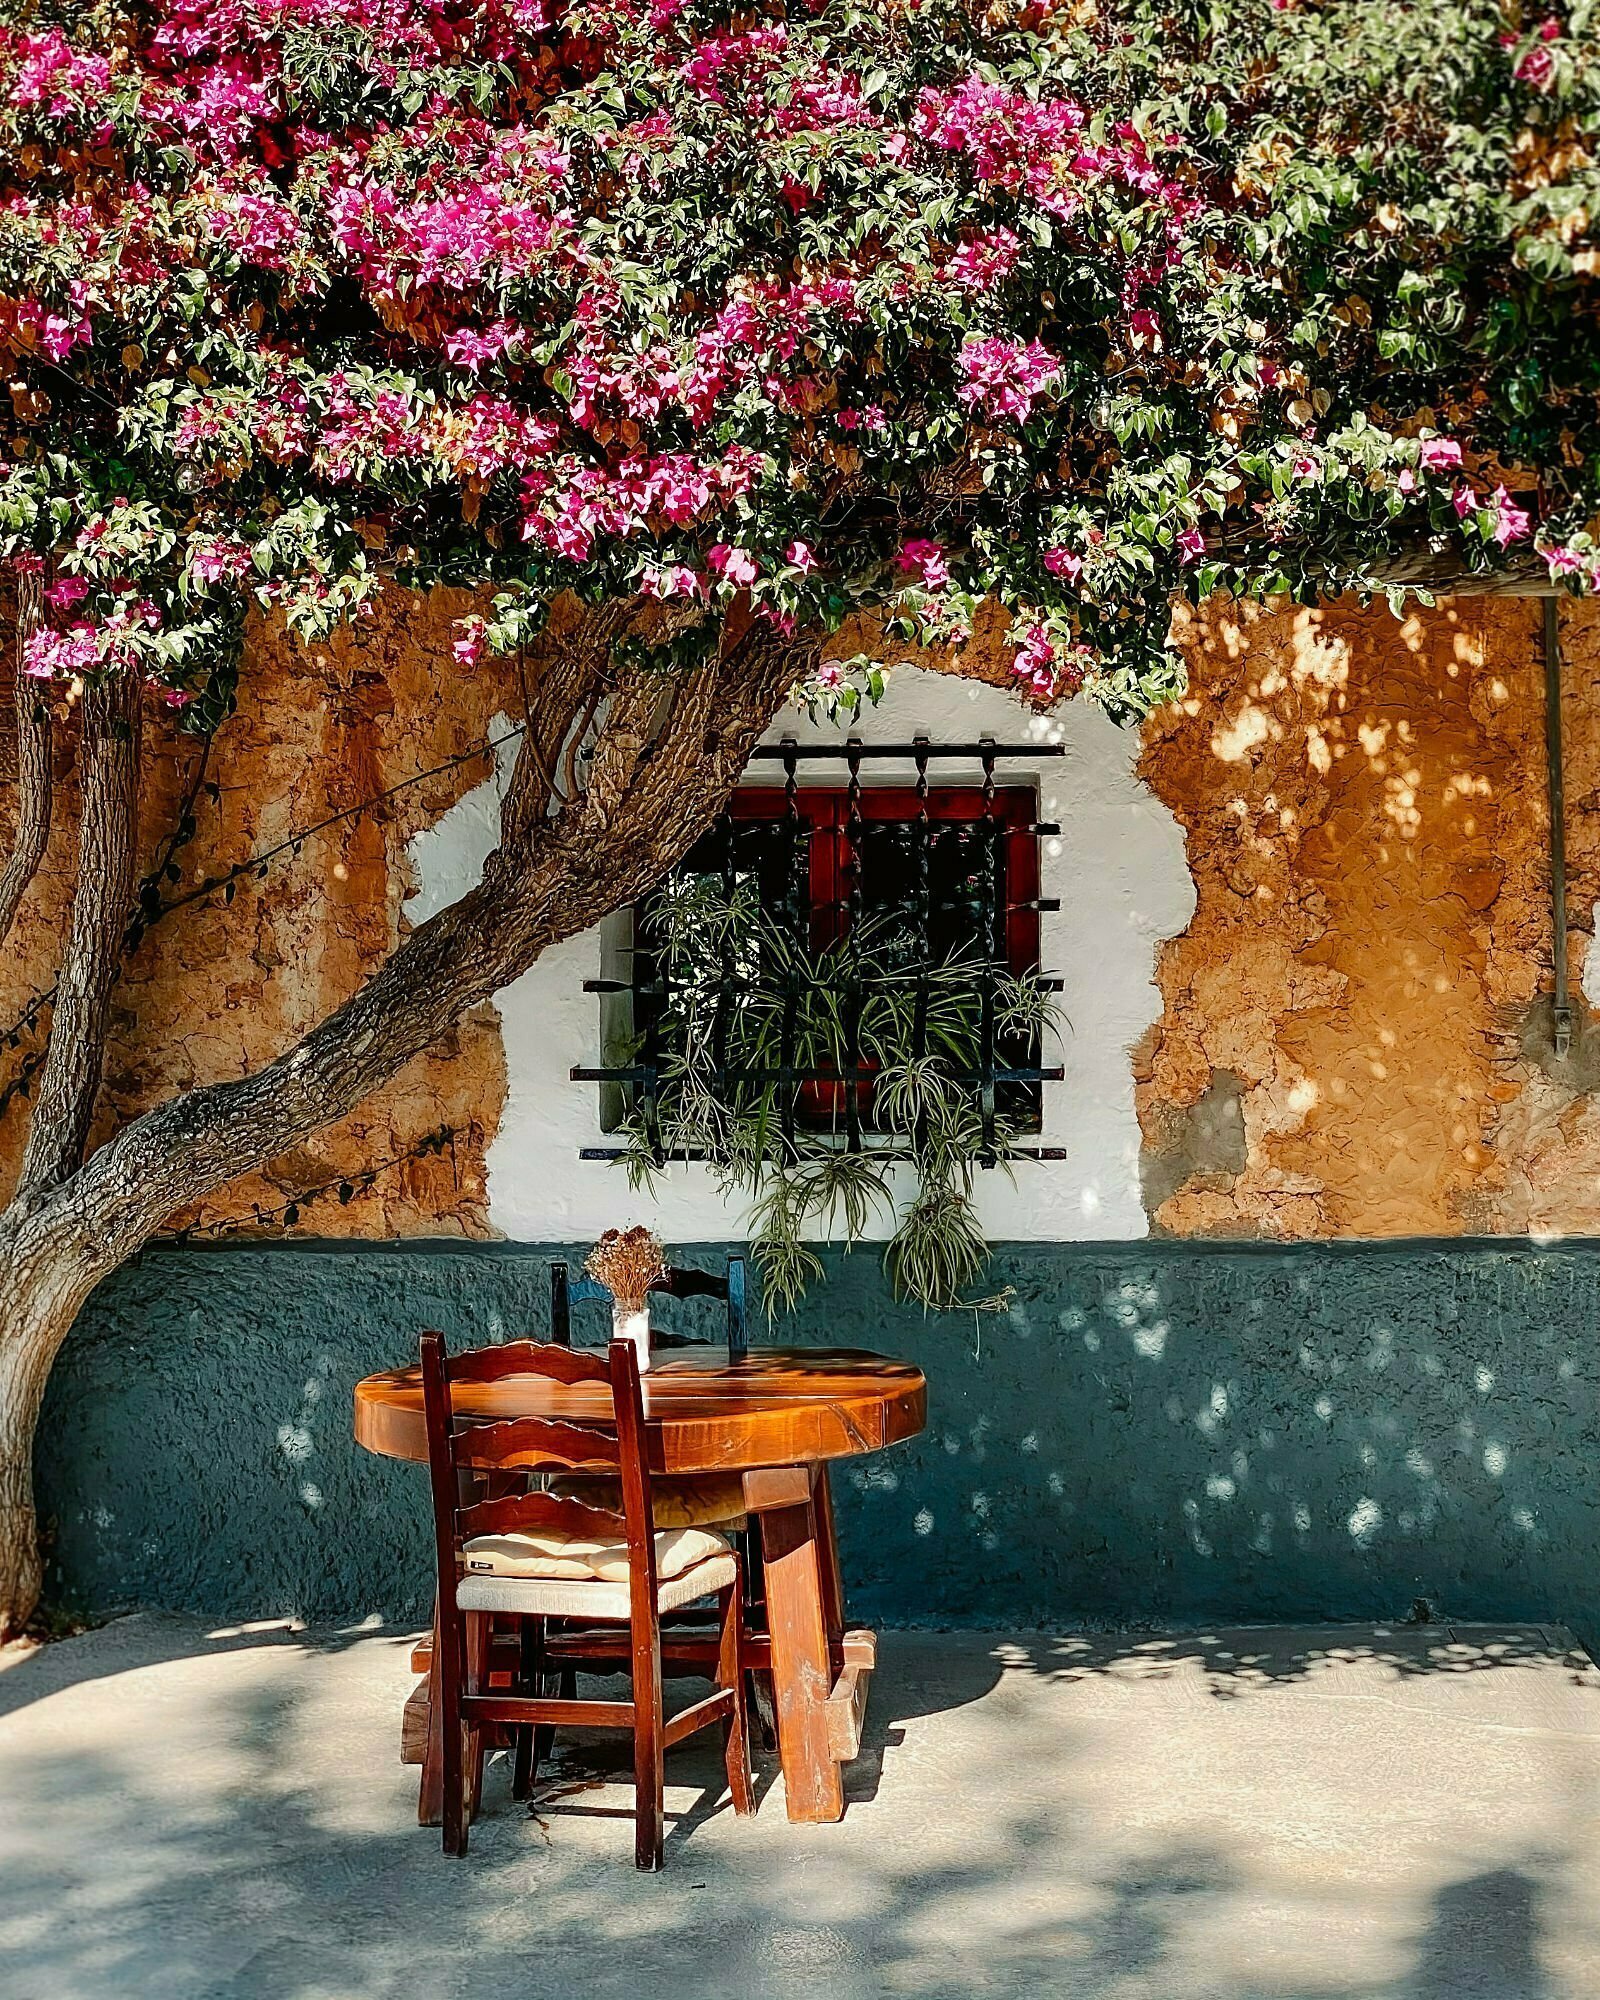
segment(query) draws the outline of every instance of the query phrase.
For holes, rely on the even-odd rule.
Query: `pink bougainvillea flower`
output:
[[[88,596],[88,584],[79,576],[64,576],[51,585],[44,593],[46,601],[57,610],[67,610],[82,602]]]
[[[1418,449],[1418,462],[1422,470],[1437,473],[1461,467],[1463,457],[1461,445],[1454,440],[1442,438],[1429,438],[1420,442]]]
[[[1418,483],[1415,474],[1410,467],[1404,467],[1399,472],[1396,482],[1397,489],[1400,493],[1409,495],[1418,490]]]
[[[1062,547],[1054,547],[1045,552],[1043,559],[1044,568],[1051,574],[1075,584],[1079,580],[1083,569],[1083,559],[1073,551]]]
[[[1054,693],[1056,684],[1056,651],[1041,624],[1032,623],[1023,627],[1011,664],[1013,673],[1026,682],[1035,695],[1048,696]]]
[[[1553,57],[1547,48],[1541,46],[1529,51],[1518,64],[1515,72],[1518,79],[1542,94],[1548,92],[1553,81],[1555,66]]]
[[[1492,539],[1502,548],[1527,537],[1531,530],[1531,518],[1528,511],[1517,506],[1503,484],[1495,488],[1490,503],[1496,513]]]
[[[252,568],[252,552],[247,545],[231,537],[220,536],[197,546],[191,552],[189,566],[195,581],[205,587],[227,579],[237,580],[249,574]]]
[[[935,148],[965,154],[979,178],[1009,189],[1025,183],[1041,202],[1054,188],[1054,173],[1079,157],[1072,142],[1087,120],[1082,106],[1064,99],[1041,102],[972,73],[954,89],[924,89],[918,101],[914,122],[918,136]]]
[[[907,574],[914,575],[929,590],[942,590],[951,580],[944,550],[939,542],[925,538],[910,538],[904,542],[895,559],[898,567]]]
[[[741,547],[718,543],[708,551],[707,559],[712,569],[727,582],[737,587],[746,587],[756,581],[760,573],[759,567],[750,552]]]
[[[1566,546],[1556,546],[1542,552],[1552,579],[1582,571],[1585,566],[1583,558],[1578,551]]]
[[[639,586],[642,595],[657,600],[664,600],[676,597],[690,597],[704,593],[702,580],[692,568],[681,563],[648,567],[641,575]]]
[[[1452,504],[1459,519],[1465,520],[1468,515],[1476,512],[1481,504],[1476,493],[1470,486],[1462,485],[1456,489],[1452,497]]]
[[[13,311],[17,332],[57,363],[64,361],[76,346],[93,344],[93,332],[90,318],[80,310],[60,311],[49,309],[37,300],[25,300]],[[81,285],[73,290],[81,293]]]
[[[458,476],[488,477],[499,471],[545,456],[559,441],[560,425],[552,418],[524,412],[508,401],[480,393],[464,405],[443,414],[436,449]]]
[[[800,570],[802,574],[809,574],[816,568],[816,559],[809,545],[800,540],[794,540],[789,546],[786,552],[786,560],[792,566]]]
[[[950,275],[961,290],[970,293],[988,291],[1008,277],[1017,265],[1021,248],[1020,240],[1011,229],[1000,227],[992,231],[977,234],[957,250],[949,266]]]
[[[471,372],[478,372],[483,366],[503,356],[515,341],[520,331],[516,323],[508,320],[499,320],[480,330],[461,329],[447,336],[444,346],[450,359]]]
[[[869,432],[881,431],[887,425],[887,415],[880,404],[870,404],[858,409],[848,409],[838,412],[837,421],[840,428],[849,431],[863,429]]]
[[[1518,63],[1515,72],[1516,78],[1541,93],[1548,92],[1554,79],[1555,62],[1548,45],[1560,39],[1563,31],[1561,21],[1553,16],[1545,19],[1538,29],[1539,45],[1529,50]]]
[[[38,629],[29,636],[24,645],[24,673],[33,678],[43,680],[65,679],[98,669],[103,663],[99,634],[87,621],[80,621],[65,633],[57,633],[47,628]]]
[[[1010,416],[1024,422],[1039,394],[1059,376],[1059,362],[1038,340],[1024,342],[999,336],[966,337],[957,359],[964,378],[956,393],[971,407],[993,417]]]
[[[1198,527],[1190,527],[1176,536],[1175,545],[1180,552],[1183,563],[1189,564],[1201,559],[1205,553],[1205,538]]]
[[[264,270],[284,270],[288,267],[289,255],[301,236],[300,224],[292,208],[274,196],[243,192],[235,194],[206,218],[213,238],[238,252],[242,260]]]
[[[74,99],[84,101],[109,89],[112,68],[106,56],[79,53],[58,30],[51,29],[39,35],[18,34],[16,47],[21,61],[10,82],[13,101],[21,108],[45,107],[52,118],[64,118],[72,112]]]
[[[476,664],[482,655],[486,644],[486,625],[483,617],[469,616],[458,621],[455,627],[456,635],[452,642],[452,654],[458,665],[469,666]]]

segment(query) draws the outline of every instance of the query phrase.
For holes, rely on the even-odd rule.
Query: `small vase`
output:
[[[628,1310],[618,1305],[614,1311],[613,1338],[629,1341],[635,1349],[638,1369],[641,1375],[649,1370],[651,1358],[651,1341],[648,1309]]]

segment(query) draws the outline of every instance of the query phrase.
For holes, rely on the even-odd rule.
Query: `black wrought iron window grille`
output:
[[[920,738],[911,744],[801,747],[791,742],[757,749],[755,759],[780,766],[782,785],[746,785],[658,891],[635,907],[619,975],[586,980],[584,989],[602,996],[602,1043],[615,1058],[570,1074],[601,1086],[604,1127],[641,1126],[657,1159],[699,1157],[697,1149],[670,1146],[662,1134],[659,1106],[682,1070],[682,1037],[698,1034],[719,1092],[769,1092],[786,1139],[833,1134],[838,1145],[856,1153],[884,1143],[873,1116],[876,1065],[852,1040],[847,993],[839,1060],[809,1061],[794,1030],[804,995],[787,990],[776,1048],[760,1069],[739,1066],[727,1053],[729,1025],[753,971],[734,923],[720,926],[713,963],[699,964],[691,980],[673,979],[671,955],[661,945],[661,913],[669,901],[702,891],[726,910],[751,897],[785,934],[805,941],[811,965],[832,944],[871,932],[875,965],[892,967],[910,997],[911,1055],[923,1054],[942,979],[956,968],[976,1027],[974,1061],[957,1076],[977,1115],[982,1165],[1007,1157],[1061,1158],[1061,1148],[1015,1145],[1015,1134],[1041,1130],[1044,1085],[1061,1080],[1062,1068],[1045,1062],[1039,1029],[1009,1030],[1004,995],[1023,977],[1036,992],[1059,993],[1062,981],[1040,971],[1039,916],[1060,904],[1040,894],[1040,841],[1060,828],[1039,822],[1034,784],[1002,781],[997,766],[1061,755],[1058,745],[934,744]],[[915,783],[878,785],[865,782],[862,769],[891,760],[913,763]],[[938,785],[930,767],[957,760],[980,765],[980,784]],[[844,765],[844,785],[799,782],[799,766],[826,760]],[[631,1149],[607,1145],[583,1148],[584,1159],[618,1159]]]

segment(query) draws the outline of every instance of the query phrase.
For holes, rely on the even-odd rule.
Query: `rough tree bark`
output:
[[[137,680],[125,675],[87,687],[81,700],[80,759],[81,773],[77,879],[69,930],[56,983],[49,1045],[15,1197],[20,1204],[60,1181],[81,1163],[101,1079],[109,1005],[134,894],[137,864],[141,697]]]
[[[24,571],[17,578],[14,699],[17,758],[16,800],[11,849],[0,871],[0,947],[6,942],[22,901],[45,854],[51,826],[53,790],[51,717],[40,687],[24,670],[25,643],[39,623],[42,606],[42,579],[36,572]]]
[[[341,1118],[479,1003],[521,975],[547,947],[586,928],[658,882],[725,802],[755,742],[804,666],[812,644],[752,625],[712,664],[676,679],[612,665],[612,643],[635,614],[635,606],[603,606],[539,666],[525,735],[501,811],[500,842],[476,887],[414,931],[350,1000],[259,1073],[185,1093],[132,1122],[79,1164],[98,1085],[105,1010],[133,878],[119,842],[136,798],[136,754],[113,727],[101,730],[102,756],[85,761],[102,775],[103,811],[86,813],[77,904],[62,969],[75,997],[69,1017],[58,1007],[22,1184],[0,1223],[0,1631],[21,1626],[37,1602],[41,1576],[32,1494],[32,1442],[51,1366],[86,1297],[107,1273],[136,1252],[171,1214]],[[557,779],[578,718],[597,712],[585,785],[569,796]],[[90,882],[91,837],[95,859],[111,856],[122,891],[115,932],[107,920],[111,887]],[[110,796],[124,786],[122,819]]]

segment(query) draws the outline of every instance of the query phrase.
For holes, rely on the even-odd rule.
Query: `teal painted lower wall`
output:
[[[1016,1288],[1009,1317],[929,1317],[888,1303],[875,1256],[831,1257],[829,1281],[775,1338],[873,1347],[916,1358],[930,1379],[929,1429],[918,1441],[838,1470],[836,1488],[852,1614],[879,1623],[986,1626],[1405,1618],[1422,1599],[1435,1617],[1559,1620],[1600,1641],[1600,1246],[1463,1243],[1276,1247],[1167,1243],[999,1247],[990,1278]],[[94,1613],[139,1602],[234,1620],[293,1614],[312,1620],[419,1619],[431,1595],[423,1476],[359,1451],[350,1438],[351,1386],[364,1373],[411,1358],[419,1328],[436,1323],[458,1344],[547,1328],[547,1246],[323,1246],[152,1251],[97,1292],[59,1360],[41,1428],[37,1494],[51,1540],[50,1592]],[[716,1327],[701,1303],[683,1325]]]

